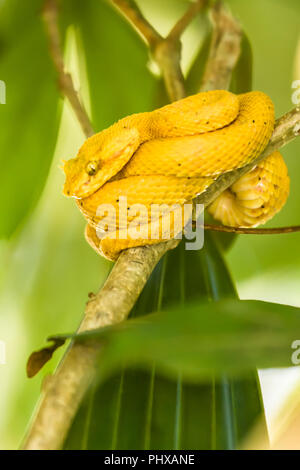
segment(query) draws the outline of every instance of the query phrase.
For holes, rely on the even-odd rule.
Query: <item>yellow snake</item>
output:
[[[64,195],[76,197],[78,206],[88,221],[85,237],[95,250],[110,259],[116,259],[120,251],[127,248],[160,242],[165,237],[161,226],[164,215],[157,211],[156,216],[159,237],[151,239],[150,215],[153,204],[179,205],[179,211],[188,202],[208,188],[220,174],[241,167],[255,159],[265,148],[272,134],[275,120],[273,103],[268,96],[261,92],[252,92],[236,96],[228,91],[216,90],[193,95],[151,112],[139,113],[122,119],[110,127],[86,140],[76,157],[64,163],[65,178]],[[285,163],[279,152],[275,152],[219,196],[208,209],[211,214],[225,225],[251,227],[264,223],[280,210],[287,198],[289,191],[289,179]],[[97,208],[104,204],[113,206],[116,216],[114,230],[105,225],[100,239],[96,229],[105,215],[97,213]],[[126,198],[127,203],[126,212],[128,219],[123,225],[118,221],[120,200]],[[126,232],[128,225],[137,223],[142,227],[137,238],[133,238]],[[145,206],[150,211],[144,215],[135,208],[137,203]],[[171,235],[175,235],[174,216],[171,220],[172,227]]]

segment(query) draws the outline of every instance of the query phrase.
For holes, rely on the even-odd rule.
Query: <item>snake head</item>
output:
[[[140,143],[140,138],[138,130],[135,126],[130,127],[120,121],[118,123],[103,131],[88,138],[79,150],[78,155],[74,158],[64,162],[63,169],[66,176],[63,192],[66,196],[70,196],[80,199],[89,196],[99,189],[106,182],[120,171],[124,167],[138,147]]]

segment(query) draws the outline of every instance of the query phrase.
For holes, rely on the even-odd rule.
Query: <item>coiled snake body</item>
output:
[[[271,99],[262,92],[252,92],[237,96],[229,92],[216,90],[191,96],[154,111],[129,116],[87,140],[80,149],[77,157],[64,163],[65,178],[64,195],[76,197],[78,206],[88,221],[86,238],[96,251],[110,259],[115,259],[121,250],[135,246],[156,243],[164,239],[162,228],[163,215],[156,213],[159,237],[151,239],[150,215],[152,206],[163,204],[182,206],[207,189],[219,175],[250,163],[264,150],[272,134],[274,126],[274,109]],[[208,208],[209,212],[225,225],[250,227],[265,223],[285,204],[289,191],[289,179],[284,161],[279,152],[275,152],[220,195]],[[107,223],[100,238],[96,229],[105,215],[97,210],[101,205],[105,207],[112,206],[116,211],[111,230],[107,214],[105,219]],[[138,237],[133,238],[127,233],[128,224],[136,224],[142,226]],[[125,210],[128,217],[124,225],[119,219],[120,203],[125,197],[127,206]],[[149,209],[147,213],[135,210],[138,203]],[[174,219],[171,235],[175,236]]]

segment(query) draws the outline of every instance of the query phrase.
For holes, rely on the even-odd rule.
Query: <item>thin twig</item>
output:
[[[56,373],[47,383],[41,400],[40,405],[25,442],[23,449],[56,449],[61,448],[73,418],[94,375],[96,359],[99,351],[99,347],[76,344],[71,345]],[[147,280],[156,264],[164,253],[178,244],[178,240],[164,243],[130,249],[121,253],[103,288],[87,303],[84,319],[79,331],[98,328],[124,320],[128,315]],[[212,202],[218,195],[240,177],[240,173],[236,171],[227,173],[225,178],[218,178],[210,191],[206,191],[199,199],[206,206]],[[274,146],[275,140],[280,146],[291,138],[290,128],[295,126],[296,113],[291,113],[290,117],[286,117],[278,123],[280,130],[275,129],[274,138],[269,145]],[[180,56],[175,54],[169,61],[164,58],[162,62],[158,61],[165,69],[164,77],[166,82],[168,78],[173,76],[176,81],[176,71],[180,70],[179,60]],[[222,74],[225,83],[229,82],[233,65],[237,58],[235,53],[233,58],[227,53],[228,67],[224,66]],[[173,99],[179,99],[184,91],[179,87],[169,85]],[[218,74],[212,74],[209,79],[211,87],[218,88]],[[115,0],[114,3],[129,4],[124,0]],[[225,37],[228,32],[224,26],[222,33]],[[135,9],[135,2],[129,2]],[[128,14],[129,19],[133,22],[133,17]],[[211,71],[216,69],[211,66]],[[226,69],[229,77],[226,77]]]
[[[250,228],[234,227],[222,225],[208,224],[204,224],[204,229],[207,230],[221,232],[238,234],[265,235],[284,234],[298,232],[300,231],[300,226],[293,226],[274,228]]]
[[[181,55],[181,43],[177,41],[174,42],[168,38],[166,38],[156,45],[156,46],[152,51],[152,57],[159,67],[163,78],[168,95],[171,101],[175,101],[184,98],[186,95],[184,79],[180,63]]]
[[[180,63],[181,55],[181,45],[180,38],[185,29],[195,17],[199,11],[203,9],[207,4],[208,0],[197,0],[187,9],[186,13],[182,16],[171,30],[167,37],[163,38],[145,18],[133,0],[111,0],[114,5],[117,6],[124,16],[132,23],[143,38],[147,42],[152,58],[158,65],[161,71],[170,100],[175,101],[186,96],[184,83],[184,79]]]
[[[169,40],[179,40],[182,35],[187,27],[199,12],[204,9],[204,7],[208,4],[208,0],[197,0],[193,3],[192,3],[190,7],[186,12],[178,21],[171,30],[168,35]]]
[[[154,47],[156,44],[162,40],[161,36],[155,29],[146,19],[143,15],[141,11],[134,1],[130,0],[111,0],[114,5],[120,10],[125,17],[135,28],[150,48]]]
[[[181,66],[181,48],[182,46],[180,38],[184,31],[197,14],[199,12],[206,6],[207,2],[206,0],[198,0],[194,3],[193,3],[183,16],[182,16],[171,30],[167,37],[156,44],[151,50],[153,58],[158,65],[161,71],[167,91],[171,101],[175,101],[186,96],[185,87],[185,82]]]
[[[84,107],[80,100],[77,92],[76,92],[72,78],[70,74],[65,72],[65,68],[58,24],[58,9],[56,0],[46,0],[44,4],[43,16],[45,27],[48,38],[50,55],[57,71],[59,87],[62,93],[69,101],[73,109],[85,135],[87,137],[91,136],[94,132],[90,120]]]

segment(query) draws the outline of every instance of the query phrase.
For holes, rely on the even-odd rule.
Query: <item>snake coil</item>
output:
[[[175,213],[168,210],[162,214],[158,207],[165,203],[181,212],[184,205],[206,190],[220,174],[242,167],[251,162],[264,150],[273,132],[275,119],[273,103],[268,96],[261,92],[251,92],[237,96],[222,89],[193,95],[151,112],[141,113],[126,117],[110,127],[86,140],[76,158],[64,163],[65,176],[64,195],[76,197],[79,208],[87,219],[86,238],[95,250],[110,259],[115,259],[122,249],[159,242],[166,238],[162,227],[165,216],[171,219],[171,237],[176,235]],[[220,195],[208,208],[213,217],[226,225],[244,227],[253,227],[264,223],[276,214],[285,203],[289,192],[289,179],[285,162],[279,152],[274,152]],[[126,197],[126,222],[122,222],[120,216],[120,202]],[[128,233],[128,225],[132,227],[139,226],[139,233],[134,237]],[[99,211],[99,207],[110,207],[114,209],[111,216]],[[153,214],[155,219],[157,237],[152,239],[153,229]],[[106,223],[99,236],[99,225],[104,219]],[[144,206],[148,211],[138,210],[136,204]]]

